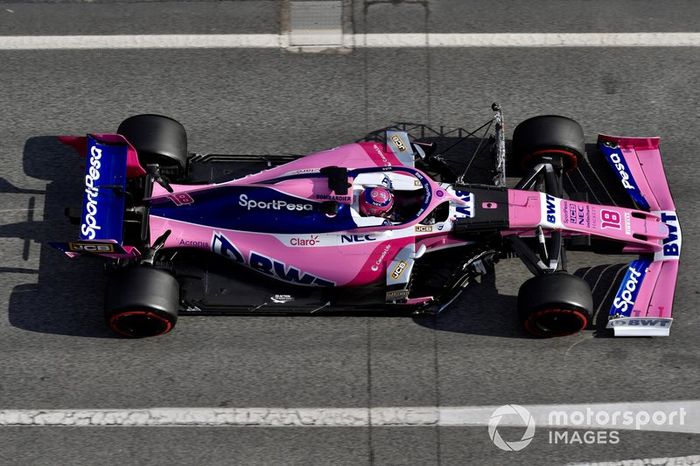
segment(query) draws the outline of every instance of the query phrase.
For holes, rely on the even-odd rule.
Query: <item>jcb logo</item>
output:
[[[396,267],[395,268],[391,275],[394,280],[398,280],[399,279],[406,268],[407,264],[405,261],[400,261]]]
[[[110,243],[97,243],[75,242],[70,242],[69,247],[70,251],[78,252],[99,253],[110,253],[114,252],[114,245]]]
[[[394,143],[400,152],[406,151],[406,147],[401,138],[399,135],[394,135],[390,138]]]

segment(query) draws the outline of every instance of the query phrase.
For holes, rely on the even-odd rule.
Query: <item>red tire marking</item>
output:
[[[165,331],[152,336],[162,335],[168,332],[172,329],[173,325],[171,321],[162,317],[155,313],[151,311],[142,311],[125,311],[114,315],[110,318],[109,323],[110,328],[115,332],[123,336],[130,337],[134,336],[120,330],[117,326],[117,320],[121,318],[135,315],[139,315],[148,317],[153,318],[160,321],[165,324]]]
[[[581,331],[587,327],[588,323],[588,317],[581,311],[570,309],[548,308],[537,311],[529,316],[528,317],[524,324],[526,331],[534,335],[542,337],[545,336],[551,336],[553,337],[570,335]],[[580,320],[581,324],[578,330],[570,332],[546,333],[536,330],[536,326],[534,325],[533,321],[540,317],[549,314],[561,314],[574,315]]]

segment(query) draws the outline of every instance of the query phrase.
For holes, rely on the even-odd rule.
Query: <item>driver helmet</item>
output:
[[[360,213],[365,216],[373,216],[384,217],[388,216],[394,204],[394,196],[388,188],[384,187],[373,187],[371,188],[367,188],[359,195],[359,203]]]

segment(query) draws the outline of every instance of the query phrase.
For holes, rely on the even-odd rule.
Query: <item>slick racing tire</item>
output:
[[[591,320],[593,305],[592,293],[588,284],[582,279],[576,276],[562,272],[558,272],[534,277],[526,281],[520,288],[518,295],[518,314],[527,332],[538,337],[553,337],[571,335],[579,332],[586,328]]]
[[[530,168],[546,158],[558,158],[562,160],[566,171],[573,170],[584,157],[585,153],[585,145],[583,129],[575,120],[562,116],[547,115],[543,116],[537,116],[524,121],[517,125],[513,134],[513,151],[516,162],[526,169]]]
[[[157,164],[162,168],[176,168],[179,173],[184,173],[188,157],[187,144],[187,137],[185,129],[180,123],[173,119],[162,115],[144,114],[130,117],[123,121],[117,129],[117,133],[125,137],[134,147],[138,154],[139,161],[144,167],[149,164]]]
[[[139,338],[161,335],[169,332],[175,325],[177,320],[179,301],[179,285],[176,279],[166,271],[146,266],[123,268],[110,277],[105,298],[105,316],[108,326],[116,333],[124,337]]]

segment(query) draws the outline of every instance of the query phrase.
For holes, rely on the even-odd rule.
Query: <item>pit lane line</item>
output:
[[[0,427],[14,426],[157,427],[368,427],[372,426],[391,427],[459,427],[488,426],[497,406],[428,406],[424,407],[325,408],[172,408],[120,409],[10,409],[0,410]],[[582,404],[523,405],[538,428],[584,428],[686,433],[700,433],[700,400]],[[499,417],[498,426],[523,426],[523,418]],[[654,414],[663,412],[665,423],[656,422]],[[630,413],[629,424],[623,419],[626,412]],[[621,414],[615,420],[610,419],[615,411]],[[601,419],[598,413],[606,413],[607,419]],[[669,417],[673,411],[677,415]]]
[[[502,47],[700,47],[700,32],[639,32],[635,33],[412,33],[344,34],[342,48],[397,48]],[[155,35],[71,35],[49,36],[0,36],[0,50],[128,49],[248,48],[290,48],[289,34],[169,34]],[[335,48],[326,46],[320,48]]]

